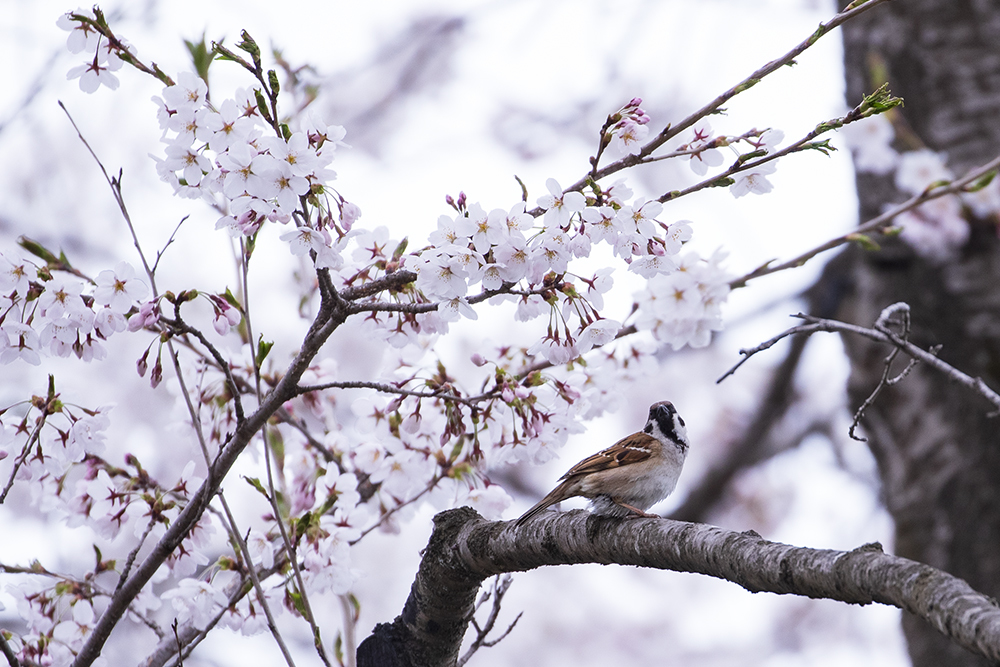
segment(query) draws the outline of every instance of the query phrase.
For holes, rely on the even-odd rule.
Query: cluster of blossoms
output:
[[[67,75],[67,79],[79,79],[80,90],[87,93],[94,93],[102,84],[113,91],[119,87],[119,79],[112,73],[121,69],[123,62],[119,54],[119,48],[123,47],[134,53],[134,48],[120,39],[120,46],[111,44],[89,25],[71,19],[69,14],[64,14],[56,21],[59,27],[70,32],[67,42],[67,49],[74,54],[85,52],[95,54],[87,62],[71,69]],[[93,20],[98,20],[95,10],[77,9],[74,14]]]
[[[157,170],[162,179],[172,184],[178,195],[190,198],[206,198],[214,203],[221,195],[229,212],[216,223],[234,236],[253,236],[266,220],[289,223],[303,196],[323,192],[323,184],[337,176],[327,168],[344,134],[343,128],[327,126],[317,119],[311,119],[299,131],[278,137],[262,115],[261,92],[257,89],[237,89],[234,98],[224,100],[217,108],[207,101],[207,84],[193,73],[181,73],[177,84],[164,88],[162,97],[153,98],[159,108],[158,117],[166,146],[166,158],[157,160]],[[317,268],[340,268],[342,260],[331,231],[334,226],[332,220],[322,221],[285,232],[280,238],[290,244],[293,254],[302,255],[312,250],[317,253]],[[341,208],[341,222],[347,230],[359,214],[357,207],[344,204]]]
[[[433,245],[405,262],[418,273],[417,287],[430,299],[444,302],[455,313],[474,314],[466,300],[470,287],[481,283],[484,293],[497,292],[503,287],[522,286],[499,297],[518,301],[517,319],[524,321],[549,313],[558,313],[546,336],[533,348],[553,364],[562,364],[616,337],[621,323],[599,317],[604,295],[612,286],[611,269],[600,271],[590,279],[578,279],[578,284],[567,283],[571,261],[591,254],[593,244],[608,243],[615,255],[629,265],[629,271],[648,279],[674,273],[680,267],[675,258],[691,235],[691,225],[684,220],[666,224],[657,219],[664,209],[659,202],[640,199],[627,203],[632,193],[619,182],[595,198],[575,191],[564,192],[554,179],[547,180],[548,193],[536,201],[544,214],[540,230],[521,203],[509,210],[497,209],[487,212],[477,204],[467,205],[460,199],[456,216],[442,216],[430,240]],[[717,284],[708,289],[713,304],[725,299]],[[570,326],[570,317],[577,316],[578,326]]]
[[[126,329],[133,320],[125,318],[148,293],[148,288],[127,262],[120,262],[115,269],[102,271],[92,283],[69,271],[52,271],[48,266],[37,266],[13,253],[0,254],[0,365],[20,359],[37,366],[40,362],[40,352],[63,358],[72,354],[86,361],[105,358],[107,353],[102,341]]]
[[[676,350],[686,345],[693,347],[703,347],[709,344],[712,332],[722,330],[721,306],[727,298],[730,289],[729,282],[732,278],[720,265],[726,254],[719,250],[706,260],[701,258],[697,252],[690,251],[681,258],[677,270],[672,273],[655,277],[649,281],[645,289],[635,296],[639,314],[635,324],[639,330],[651,330],[656,339]]]
[[[900,236],[921,256],[936,262],[943,262],[953,258],[959,249],[968,241],[970,230],[964,207],[981,220],[997,220],[1000,215],[1000,183],[994,178],[989,184],[975,191],[935,198],[897,216],[895,221],[902,229]],[[928,149],[898,152],[891,146],[895,140],[895,132],[891,121],[883,115],[876,115],[847,126],[843,130],[855,156],[855,164],[859,171],[885,176],[892,175],[897,189],[910,196],[920,195],[933,185],[954,180],[954,175],[946,165],[944,155]]]
[[[648,124],[650,120],[649,116],[639,107],[643,99],[636,97],[609,118],[608,125],[603,139],[619,154],[638,154],[649,133]]]

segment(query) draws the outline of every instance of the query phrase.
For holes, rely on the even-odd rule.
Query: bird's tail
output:
[[[549,507],[567,498],[566,492],[569,481],[568,479],[555,488],[541,500],[516,520],[515,525],[521,525],[542,512]]]

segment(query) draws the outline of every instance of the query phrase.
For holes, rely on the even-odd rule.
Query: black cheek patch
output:
[[[668,437],[675,440],[678,438],[675,430],[675,425],[672,416],[669,412],[664,413],[662,412],[656,415],[657,424],[661,432]]]

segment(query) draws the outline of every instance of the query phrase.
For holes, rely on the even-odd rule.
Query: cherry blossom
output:
[[[954,177],[944,164],[945,156],[928,149],[923,149],[916,151],[909,151],[902,154],[895,175],[896,186],[902,191],[912,195],[920,194],[933,183],[940,181],[949,181]]]
[[[931,200],[898,216],[895,222],[902,227],[900,236],[922,256],[936,263],[940,263],[954,258],[958,249],[964,246],[970,236],[970,225],[964,217],[960,200],[954,195]]]
[[[32,272],[29,264],[13,255],[0,253],[0,293],[8,294],[12,289],[19,298],[24,298],[29,288],[29,276]]]
[[[145,298],[149,291],[147,285],[141,280],[136,277],[134,268],[126,262],[119,262],[113,270],[106,270],[99,273],[96,280],[97,286],[93,294],[95,303],[107,306],[114,313],[123,314],[127,313],[136,301],[140,301]]]
[[[363,225],[360,207],[330,185],[336,174],[329,167],[346,134],[310,110],[306,115],[286,105],[271,119],[277,89],[264,78],[230,95],[185,71],[153,101],[163,137],[155,170],[177,195],[211,205],[217,229],[238,240],[244,272],[253,249],[278,237],[297,259],[302,313],[335,304],[349,321],[343,342],[326,346],[302,378],[316,384],[356,378],[335,362],[355,334],[378,346],[361,398],[335,390],[314,390],[287,401],[269,422],[265,447],[275,481],[251,481],[279,504],[229,526],[218,516],[201,519],[160,571],[156,595],[148,584],[131,609],[136,616],[167,600],[178,622],[200,628],[215,621],[248,634],[267,629],[256,591],[232,605],[228,597],[250,565],[269,569],[291,554],[279,528],[291,529],[305,587],[294,595],[348,594],[363,570],[353,564],[353,544],[374,529],[396,531],[425,503],[437,508],[467,503],[498,519],[512,501],[503,488],[487,480],[489,468],[508,462],[550,460],[584,422],[621,403],[620,384],[652,369],[657,344],[702,346],[722,324],[721,308],[730,290],[721,255],[680,254],[694,227],[689,221],[661,222],[664,204],[634,194],[625,181],[593,182],[568,193],[551,177],[540,197],[532,180],[523,185],[541,207],[529,213],[524,200],[474,203],[461,193],[427,238],[394,239],[387,228]],[[155,543],[191,501],[204,458],[219,455],[239,426],[236,391],[248,416],[257,402],[252,388],[273,389],[293,353],[277,344],[264,363],[250,351],[270,335],[254,322],[255,341],[245,340],[251,324],[241,290],[215,294],[202,285],[171,286],[147,302],[149,290],[126,262],[98,274],[94,286],[69,272],[0,257],[0,287],[10,312],[0,324],[0,362],[38,361],[39,353],[97,359],[106,354],[102,340],[125,330],[141,335],[145,349],[136,367],[171,397],[181,398],[177,422],[197,427],[201,443],[176,453],[188,464],[180,475],[162,460],[146,469],[133,458],[104,462],[108,411],[64,407],[39,434],[40,459],[26,462],[22,471],[41,507],[110,540]],[[443,336],[458,319],[473,319],[498,304],[513,305],[513,321],[533,339],[495,347],[485,343],[453,363]],[[649,134],[649,120],[636,97],[608,117],[598,149],[638,155]],[[605,300],[617,309],[613,274],[625,267],[645,280],[628,321],[649,335],[619,338],[623,323],[604,316]],[[85,637],[93,620],[93,604],[63,596],[59,604],[75,613],[46,620],[69,644]],[[699,124],[684,154],[695,170],[720,165],[728,137],[713,138],[708,124]],[[65,19],[73,48],[86,49],[109,71],[122,61],[81,23]],[[284,572],[263,583],[265,600],[279,613],[298,581]],[[768,192],[772,162],[737,176],[733,194]],[[416,271],[417,279],[357,298],[371,282],[392,277],[400,269]],[[5,451],[19,451],[27,436],[2,424]],[[769,151],[781,141],[780,133],[768,130],[750,142]],[[251,444],[244,464],[252,471],[263,451],[259,439]],[[226,541],[231,530],[247,536],[245,554]],[[180,377],[171,378],[173,350],[182,339]],[[81,86],[98,87],[104,74],[80,72]],[[189,335],[210,330],[206,304],[212,304],[211,327],[227,340]],[[277,233],[257,234],[274,223],[287,225]],[[24,613],[39,615],[40,603],[31,603]],[[544,371],[523,372],[544,359]],[[298,83],[281,90],[294,98]]]
[[[38,300],[39,307],[43,315],[50,319],[56,319],[79,312],[86,307],[81,297],[83,287],[82,283],[78,280],[59,275],[46,284],[46,288]]]
[[[538,198],[537,204],[546,211],[544,219],[547,227],[558,226],[565,226],[572,214],[582,211],[586,203],[586,199],[582,193],[573,191],[564,193],[558,182],[551,178],[546,181],[546,187],[549,193]]]
[[[642,148],[642,143],[648,136],[649,130],[646,125],[650,119],[639,106],[642,102],[641,98],[634,98],[613,117],[619,119],[609,128],[611,148],[619,155],[632,154],[638,154]]]
[[[615,320],[607,319],[601,319],[592,323],[585,328],[577,339],[577,349],[580,354],[584,354],[594,347],[601,346],[613,340],[621,328],[621,324]]]
[[[219,107],[217,113],[208,113],[204,119],[204,126],[206,130],[212,133],[209,139],[209,148],[216,153],[221,153],[247,138],[256,125],[254,119],[242,115],[234,100],[230,98],[223,101]]]
[[[581,218],[586,225],[585,232],[593,242],[605,241],[612,244],[615,238],[622,228],[621,223],[614,208],[610,206],[602,206],[600,207],[587,207],[581,213]]]
[[[38,333],[30,327],[19,322],[5,322],[0,329],[0,364],[7,364],[20,359],[32,365],[38,365],[42,362],[39,355],[40,343]]]
[[[844,126],[840,131],[844,136],[847,144],[854,154],[854,165],[859,171],[883,175],[891,173],[896,169],[900,155],[891,147],[896,135],[891,122],[883,115],[875,115]]]
[[[99,55],[89,62],[80,65],[69,70],[67,74],[67,80],[79,78],[79,88],[86,93],[94,93],[103,85],[112,90],[116,90],[120,84],[118,79],[112,72],[116,71],[121,68],[122,62],[116,55],[101,55],[102,51],[98,51]]]
[[[776,165],[772,161],[747,170],[739,173],[735,177],[736,182],[730,186],[730,191],[736,199],[749,193],[760,194],[765,194],[772,191],[773,185],[767,180],[766,175],[773,174],[776,170]]]
[[[178,582],[176,587],[165,592],[162,596],[165,600],[169,600],[177,614],[177,620],[182,623],[191,622],[195,628],[203,629],[208,626],[218,612],[228,604],[228,600],[221,590],[214,587],[209,583],[198,579],[186,578]]]
[[[689,166],[698,176],[704,176],[707,172],[709,167],[717,167],[723,164],[724,158],[722,152],[713,147],[706,147],[713,143],[711,126],[708,121],[702,120],[695,124],[692,130],[694,134],[694,139],[684,147],[688,150],[696,151],[689,157]]]
[[[712,332],[722,329],[721,306],[726,301],[729,291],[729,276],[720,266],[726,255],[718,251],[705,261],[696,252],[689,252],[680,258],[676,271],[668,274],[661,274],[650,279],[646,288],[636,296],[638,315],[635,323],[638,328],[651,330],[656,338],[676,350],[687,345],[694,347],[703,347],[710,342]]]
[[[74,14],[94,19],[95,15],[92,10],[79,8],[74,11],[61,15],[56,22],[58,27],[71,33],[67,38],[67,48],[72,54],[80,53],[84,51],[92,52],[98,47],[99,34],[93,27],[86,23],[73,20],[69,15]]]
[[[208,87],[204,80],[192,72],[185,71],[178,74],[176,84],[172,86],[168,86],[163,89],[163,100],[171,109],[178,110],[187,108],[198,109],[204,105],[208,91]]]

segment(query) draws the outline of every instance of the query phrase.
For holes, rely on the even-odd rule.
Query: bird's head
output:
[[[669,442],[675,444],[681,451],[686,453],[689,443],[684,421],[677,412],[676,408],[668,401],[663,401],[654,404],[650,407],[648,419],[643,431],[648,434],[658,439],[661,443],[665,444]]]

